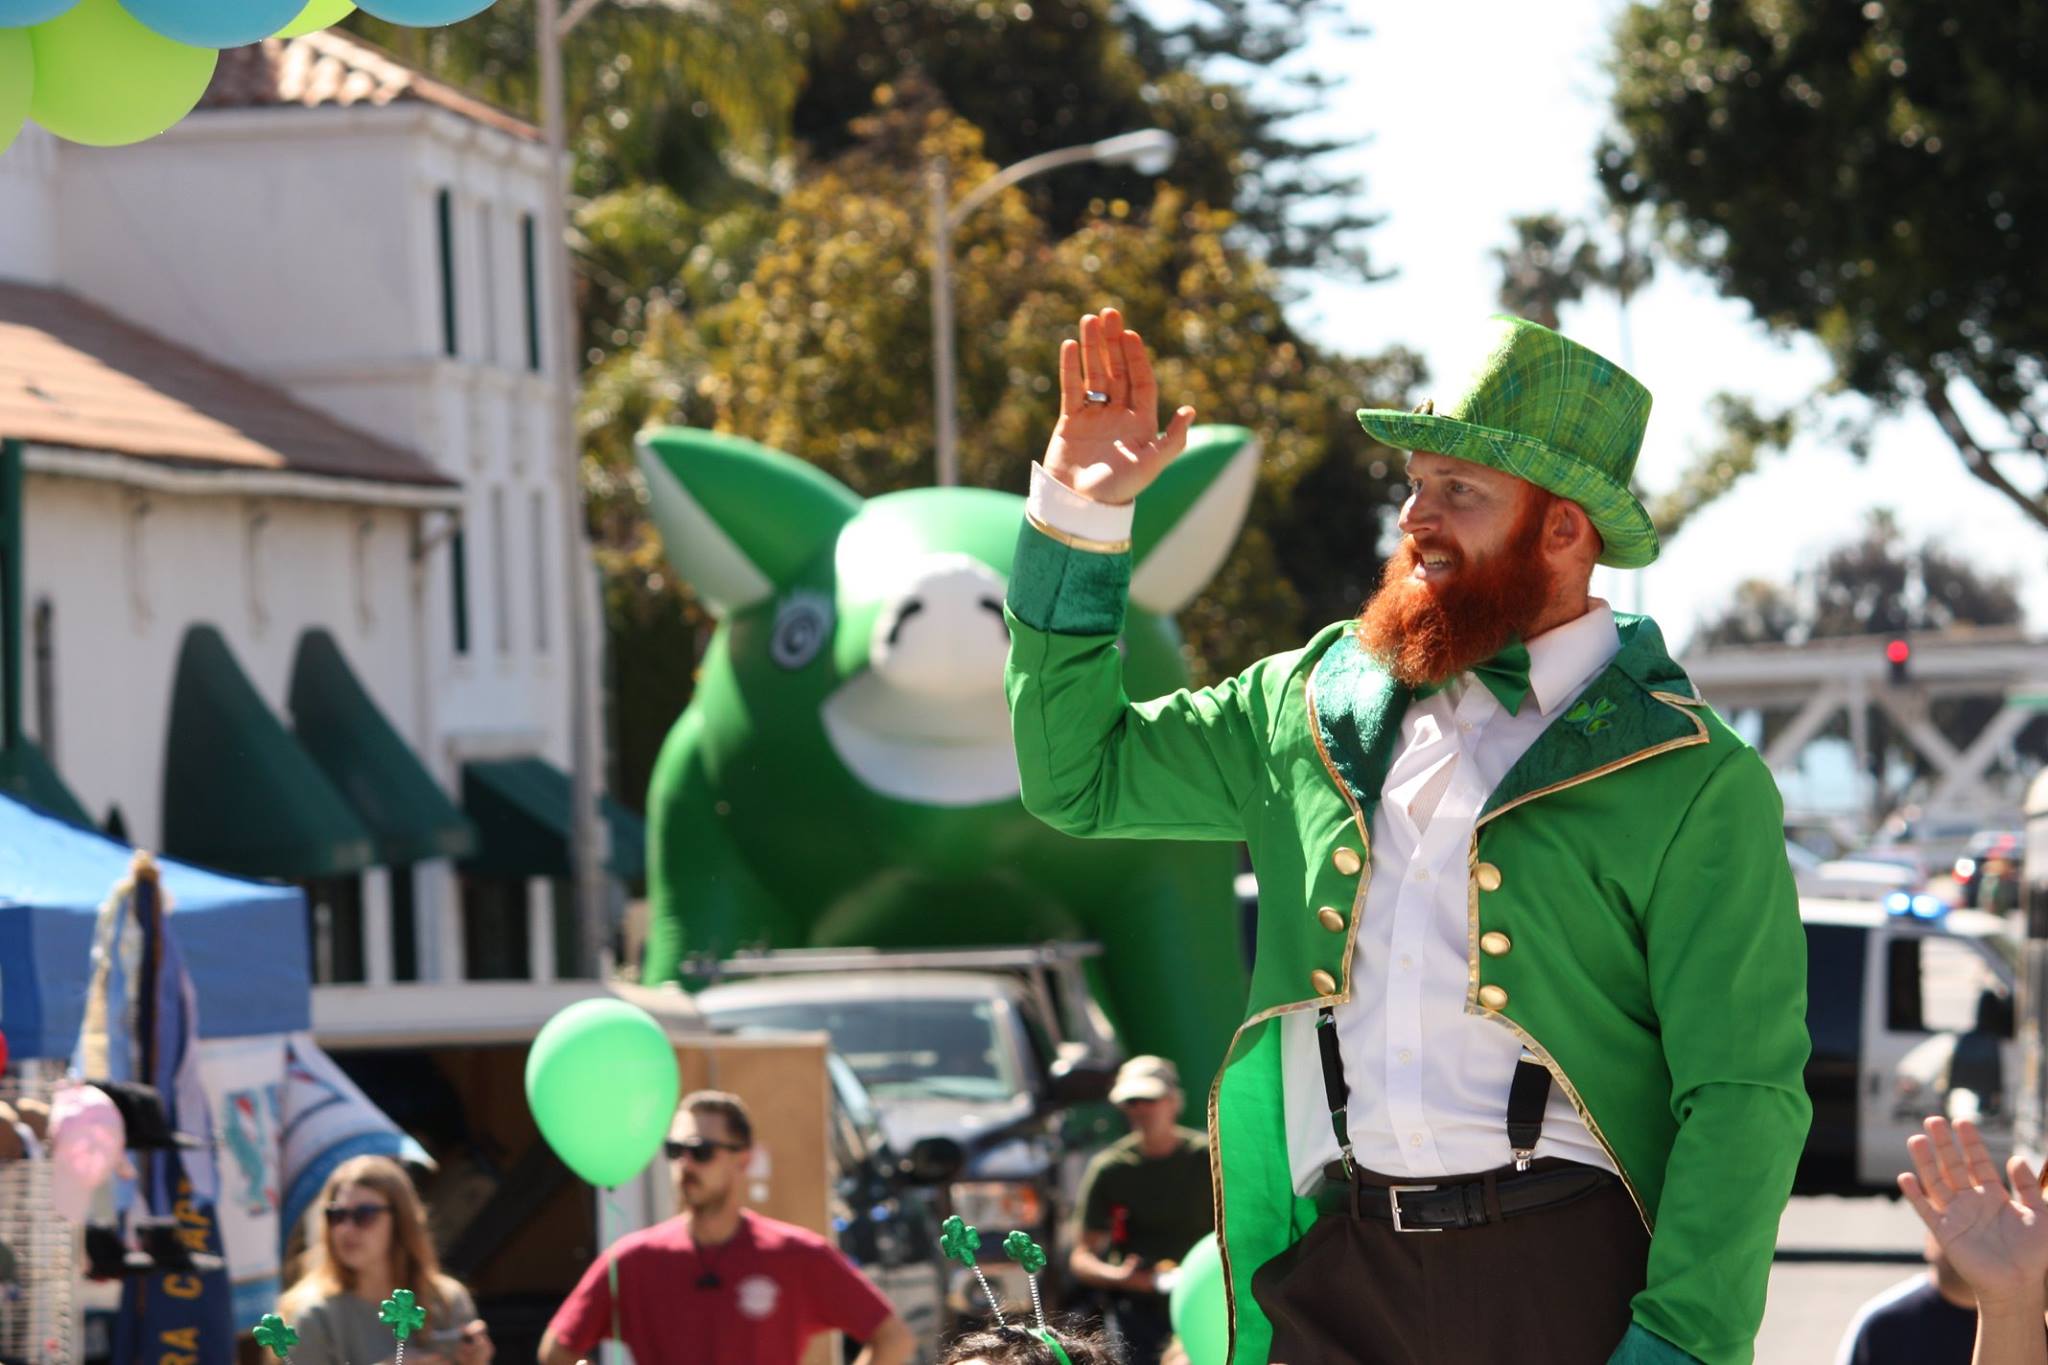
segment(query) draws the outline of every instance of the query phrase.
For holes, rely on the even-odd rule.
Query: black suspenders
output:
[[[1516,1171],[1528,1170],[1541,1134],[1552,1081],[1551,1073],[1525,1047],[1512,1080],[1507,1106],[1506,1129]],[[1344,1074],[1333,1007],[1325,1005],[1318,1012],[1316,1028],[1321,1067],[1331,1124],[1346,1173],[1354,1172],[1352,1148],[1348,1133],[1348,1083]]]

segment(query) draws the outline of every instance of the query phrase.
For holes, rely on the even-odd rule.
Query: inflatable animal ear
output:
[[[1260,446],[1249,428],[1215,425],[1192,428],[1187,447],[1137,500],[1132,534],[1134,566],[1129,595],[1134,604],[1163,616],[1176,613],[1197,595],[1221,565],[1234,544],[1248,510],[1256,482]]]
[[[841,528],[858,513],[863,500],[837,480],[807,462],[740,437],[691,428],[649,428],[636,439],[636,455],[649,491],[650,508],[671,565],[717,616],[727,616],[766,599],[832,547]]]

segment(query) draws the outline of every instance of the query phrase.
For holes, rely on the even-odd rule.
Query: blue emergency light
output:
[[[1884,904],[1887,914],[1929,921],[1941,919],[1950,912],[1951,907],[1938,897],[1925,893],[1914,894],[1896,890],[1885,897]]]

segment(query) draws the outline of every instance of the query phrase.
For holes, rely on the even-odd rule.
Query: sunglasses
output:
[[[721,1142],[703,1138],[686,1141],[668,1140],[664,1142],[664,1151],[670,1160],[687,1159],[701,1164],[710,1161],[718,1151],[745,1151],[744,1144]]]
[[[381,1216],[389,1212],[391,1206],[382,1204],[359,1204],[351,1206],[335,1205],[325,1207],[325,1217],[330,1225],[337,1226],[352,1224],[359,1227],[369,1227]]]

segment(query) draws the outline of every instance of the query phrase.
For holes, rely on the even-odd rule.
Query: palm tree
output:
[[[698,205],[768,192],[791,146],[790,119],[813,45],[830,37],[837,11],[829,0],[601,0],[564,39],[565,99],[575,194],[587,198],[636,184],[664,185]],[[537,107],[538,75],[535,57],[535,5],[500,3],[462,24],[430,29],[395,27],[357,11],[345,26],[417,66],[513,110],[532,115]]]

